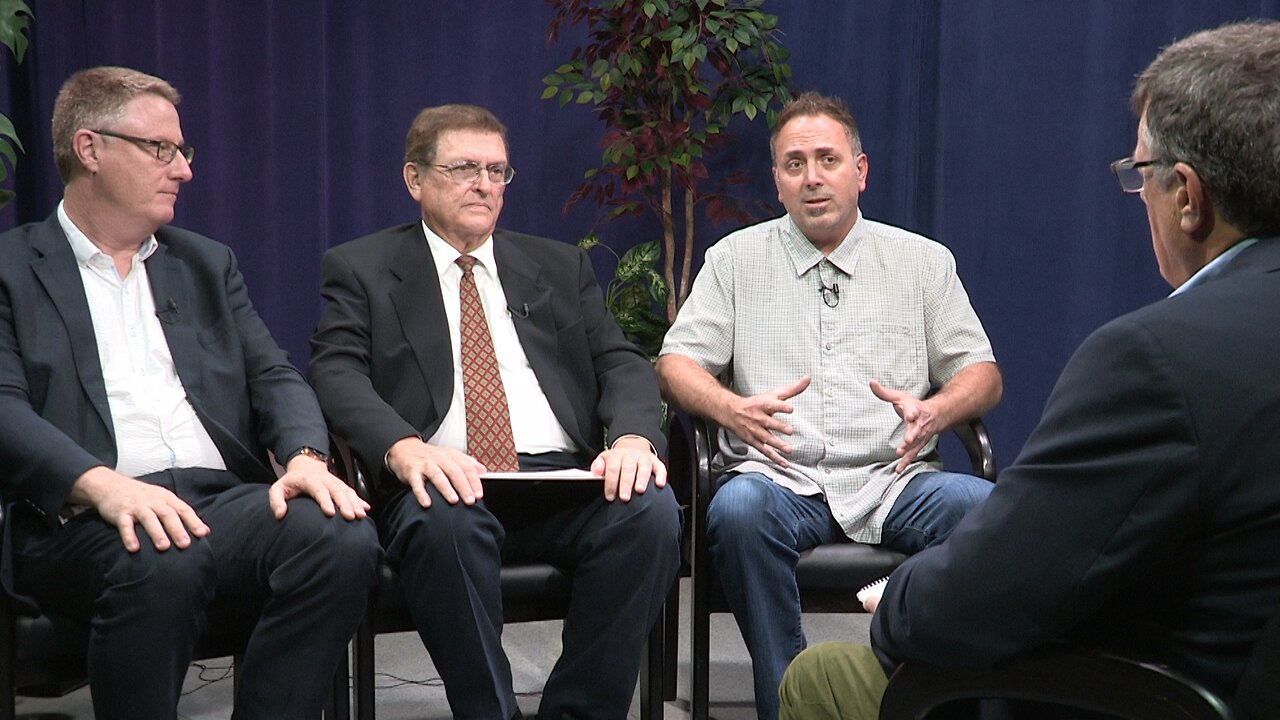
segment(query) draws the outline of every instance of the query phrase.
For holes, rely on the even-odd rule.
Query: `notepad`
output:
[[[596,475],[587,470],[573,469],[557,469],[544,471],[524,472],[492,472],[481,475],[481,480],[526,481],[597,481],[604,479],[601,475]]]

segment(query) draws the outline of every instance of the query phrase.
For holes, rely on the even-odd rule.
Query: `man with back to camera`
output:
[[[1018,461],[1004,472],[988,500],[967,516],[944,543],[906,561],[890,578],[871,623],[872,649],[843,643],[818,645],[796,659],[781,688],[783,705],[794,718],[875,718],[888,673],[905,660],[938,665],[988,667],[1059,639],[1170,666],[1203,684],[1248,718],[1280,716],[1274,664],[1262,670],[1269,687],[1240,683],[1252,648],[1280,600],[1280,485],[1273,476],[1280,459],[1275,433],[1280,417],[1280,207],[1280,22],[1238,23],[1194,34],[1165,48],[1138,78],[1131,102],[1139,120],[1133,155],[1111,164],[1123,190],[1143,199],[1160,274],[1175,289],[1170,297],[1106,324],[1086,339],[1068,363]]]
[[[519,718],[508,659],[501,648],[502,612],[499,572],[502,559],[536,559],[562,566],[572,574],[572,602],[563,626],[563,651],[543,690],[538,718],[626,718],[632,700],[644,643],[679,568],[680,513],[658,454],[664,445],[656,377],[646,356],[626,340],[607,311],[585,252],[565,243],[496,229],[507,185],[513,180],[504,126],[488,110],[470,105],[444,105],[419,112],[407,135],[403,180],[422,218],[332,248],[322,262],[324,311],[314,338],[310,376],[327,416],[374,478],[375,510],[390,561],[399,571],[416,627],[441,676],[455,718]],[[588,468],[603,481],[491,483],[480,478],[485,472]]]
[[[809,92],[790,102],[780,113],[771,138],[774,178],[786,215],[729,235],[707,251],[705,264],[666,339],[657,368],[666,398],[724,427],[715,468],[725,474],[708,510],[707,533],[715,566],[752,658],[757,711],[762,719],[777,717],[777,687],[786,665],[805,646],[795,568],[799,552],[823,543],[859,541],[911,554],[940,541],[964,513],[987,496],[991,483],[973,476],[944,472],[935,451],[937,433],[986,412],[999,401],[1002,383],[988,340],[955,272],[954,258],[946,248],[921,236],[862,217],[857,203],[869,171],[854,119],[841,101]]]
[[[88,673],[95,716],[102,719],[175,718],[179,694],[201,630],[248,636],[238,675],[234,718],[314,720],[322,710],[334,671],[362,614],[379,554],[375,529],[364,517],[368,506],[326,468],[327,431],[313,393],[254,311],[230,249],[201,236],[169,226],[180,186],[191,179],[192,149],[184,145],[173,87],[161,79],[125,68],[101,67],[78,72],[65,82],[54,104],[52,127],[55,159],[66,190],[53,216],[0,235],[0,444],[0,464],[13,565],[4,587],[89,627]],[[284,474],[276,480],[267,451],[284,463]]]

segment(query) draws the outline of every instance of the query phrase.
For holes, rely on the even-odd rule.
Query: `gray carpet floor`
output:
[[[445,720],[451,718],[444,690],[416,633],[379,635],[376,642],[377,716],[380,720]],[[722,720],[746,720],[755,718],[749,658],[731,614],[712,616],[710,689],[712,717]],[[504,631],[504,645],[512,662],[514,683],[521,707],[527,714],[536,711],[541,687],[560,652],[560,622],[509,624]],[[222,720],[230,717],[232,685],[229,658],[193,664],[185,685],[178,716],[187,720]],[[19,720],[87,720],[93,717],[88,691],[84,688],[60,699],[19,698],[17,708]],[[834,639],[867,643],[869,616],[809,614],[804,618],[806,636],[811,644]],[[688,581],[683,579],[677,700],[664,705],[664,717],[670,720],[688,718],[689,630]],[[634,701],[629,718],[639,718],[639,700]]]

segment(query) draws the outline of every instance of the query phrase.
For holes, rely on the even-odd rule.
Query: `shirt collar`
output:
[[[421,224],[438,274],[441,278],[452,267],[456,267],[456,261],[462,254],[455,248],[428,227],[424,220]],[[479,265],[483,266],[492,276],[496,277],[496,261],[494,253],[493,235],[490,235],[483,243],[468,254],[477,259]]]
[[[1248,238],[1235,244],[1220,254],[1190,277],[1187,281],[1171,292],[1169,297],[1176,296],[1221,274],[1233,258],[1245,249],[1257,242],[1258,238]]]
[[[69,217],[65,210],[65,199],[57,205],[57,218],[67,238],[79,265],[84,266],[97,265],[111,268],[114,264],[110,257],[101,251],[74,223]],[[158,248],[158,243],[153,233],[140,246],[135,256],[138,263],[148,259]]]
[[[856,262],[856,253],[861,240],[865,236],[867,224],[862,221],[862,214],[859,208],[855,222],[847,235],[837,248],[826,256],[811,243],[795,223],[790,214],[786,215],[782,230],[784,247],[792,263],[797,276],[802,276],[825,259],[832,265],[845,274],[851,274]]]

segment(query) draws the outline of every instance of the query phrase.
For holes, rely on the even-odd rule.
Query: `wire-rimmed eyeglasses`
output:
[[[138,137],[106,130],[95,129],[90,131],[98,134],[124,140],[133,143],[143,149],[152,151],[157,160],[165,164],[170,164],[180,152],[188,164],[192,163],[195,151],[193,147],[188,145],[180,146],[165,140],[158,140]]]
[[[499,185],[507,185],[514,179],[515,171],[510,165],[498,164],[483,166],[474,161],[466,161],[448,165],[432,164],[432,166],[446,175],[456,184],[465,185],[473,183],[479,179],[483,169],[491,183]]]
[[[1110,169],[1115,175],[1123,192],[1128,193],[1137,193],[1141,191],[1144,181],[1144,176],[1140,169],[1146,167],[1164,164],[1168,164],[1169,160],[1155,159],[1136,161],[1131,157],[1126,157],[1110,163]]]

